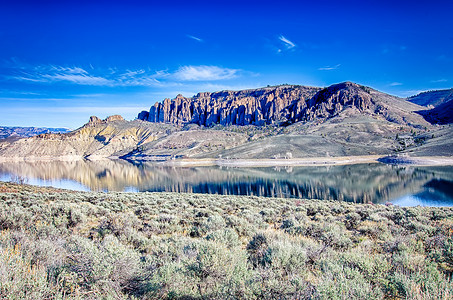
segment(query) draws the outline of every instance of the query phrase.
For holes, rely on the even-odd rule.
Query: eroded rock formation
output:
[[[260,125],[278,123],[289,123],[313,120],[317,118],[328,118],[337,114],[347,107],[353,107],[361,111],[368,111],[373,114],[377,108],[368,88],[349,82],[345,82],[322,89],[314,87],[296,86],[287,85],[250,90],[236,91],[224,91],[212,93],[199,93],[190,99],[179,95],[173,99],[167,99],[151,107],[150,111],[143,111],[138,115],[138,119],[154,122],[161,122],[178,124],[191,123],[207,126],[218,124],[225,125]]]
[[[107,118],[103,120],[99,118],[96,116],[91,116],[88,123],[84,126],[94,126],[100,124],[104,124],[116,121],[125,121],[123,117],[120,115],[111,115],[113,116],[108,116]]]
[[[261,125],[287,121],[293,112],[288,109],[300,101],[305,101],[311,98],[320,90],[319,88],[298,86],[279,86],[252,90],[234,91],[224,91],[212,93],[207,92],[198,94],[191,98],[187,98],[179,95],[174,99],[166,99],[162,102],[152,106],[149,112],[144,111],[139,114],[138,118],[152,122],[166,122],[178,124],[189,123],[194,123],[199,125],[210,126],[215,124],[230,125]]]

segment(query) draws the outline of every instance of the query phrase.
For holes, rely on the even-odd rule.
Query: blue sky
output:
[[[104,118],[112,114],[121,114],[127,119],[133,119],[142,110],[147,110],[155,102],[181,94],[191,96],[198,92],[251,88],[287,83],[304,85],[323,86],[351,80],[403,98],[425,90],[453,88],[453,1],[271,1],[173,1],[166,4],[161,1],[33,1],[7,0],[0,3],[0,125],[13,126],[81,127],[92,114]]]

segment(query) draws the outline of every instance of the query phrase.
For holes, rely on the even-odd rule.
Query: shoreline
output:
[[[36,162],[73,161],[82,161],[87,160],[91,161],[114,160],[123,160],[132,163],[154,164],[158,165],[178,167],[203,166],[249,167],[289,167],[296,166],[347,165],[367,163],[381,163],[395,165],[426,166],[453,166],[453,156],[424,156],[412,157],[404,155],[375,155],[353,156],[321,157],[281,159],[273,159],[269,158],[259,159],[241,159],[195,158],[185,158],[173,160],[160,161],[143,159],[137,160],[128,160],[115,157],[93,157],[71,156],[64,156],[58,157],[52,156],[34,157],[0,157],[0,163]]]
[[[238,167],[286,167],[309,166],[320,166],[347,165],[371,163],[381,163],[393,165],[426,166],[453,166],[453,156],[434,156],[420,157],[398,156],[366,155],[368,156],[350,156],[328,157],[297,158],[287,159],[187,159],[182,159],[159,162],[143,160],[141,163],[150,163],[167,166],[181,167],[198,166],[215,166]]]
[[[365,163],[378,163],[378,159],[382,156],[347,156],[343,157],[325,157],[303,158],[281,159],[185,159],[161,162],[160,164],[171,166],[209,166],[207,165],[216,166],[239,167],[270,167],[279,166],[283,167],[300,166],[338,165],[358,164]]]

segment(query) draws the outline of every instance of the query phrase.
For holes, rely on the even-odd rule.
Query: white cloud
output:
[[[431,80],[431,83],[443,83],[449,81],[446,79],[440,79],[436,80]]]
[[[67,67],[51,65],[41,65],[33,67],[20,66],[21,70],[17,76],[11,76],[8,78],[23,81],[48,83],[57,82],[68,82],[81,85],[93,85],[97,86],[108,85],[113,85],[112,81],[103,77],[92,75],[82,68],[78,67]]]
[[[388,85],[393,86],[399,86],[403,85],[403,83],[399,82],[393,82]]]
[[[57,74],[44,74],[41,76],[42,82],[47,82],[64,81],[76,84],[83,85],[106,86],[115,84],[112,81],[102,77],[93,76],[82,74],[71,74],[59,73]]]
[[[318,70],[325,71],[333,70],[338,69],[341,65],[342,64],[338,64],[334,66],[327,66],[318,68]]]
[[[15,75],[7,77],[8,79],[39,83],[46,83],[65,82],[79,85],[100,86],[152,86],[160,84],[157,78],[166,76],[164,72],[149,73],[142,69],[120,71],[115,68],[109,68],[105,73],[100,70],[91,69],[90,72],[80,67],[69,67],[50,65],[28,66],[22,65],[15,68],[18,70]]]
[[[192,35],[186,35],[187,37],[194,40],[199,42],[203,42],[203,39],[196,37]]]
[[[186,81],[209,81],[231,79],[237,77],[239,70],[235,69],[223,68],[216,66],[206,66],[200,65],[202,66],[183,66],[178,69],[173,75],[177,80]]]
[[[24,76],[12,76],[7,78],[14,79],[15,79],[19,81],[23,81],[36,82],[45,82],[41,79],[27,77],[26,75]]]
[[[285,47],[288,49],[292,49],[296,47],[296,44],[291,41],[282,35],[280,35],[279,38],[280,41],[284,43]]]
[[[227,80],[238,77],[243,71],[238,69],[224,68],[217,66],[200,65],[198,66],[182,66],[174,72],[166,70],[154,71],[142,69],[131,69],[121,70],[117,68],[109,68],[104,70],[78,67],[70,67],[50,65],[28,66],[23,65],[13,68],[11,76],[4,76],[5,79],[32,83],[63,83],[90,86],[124,87],[141,86],[167,87],[180,85],[184,82],[191,81],[210,81]]]
[[[38,71],[42,69],[43,71],[47,70],[64,73],[65,74],[88,74],[88,72],[82,68],[78,67],[67,67],[51,65],[52,66],[38,66],[34,68]]]

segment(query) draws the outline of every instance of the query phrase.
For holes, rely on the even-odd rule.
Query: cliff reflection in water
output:
[[[60,186],[58,182],[74,181],[94,191],[161,191],[240,195],[250,195],[272,197],[285,197],[339,200],[363,203],[382,203],[409,195],[413,197],[430,197],[439,198],[448,205],[453,205],[453,181],[453,167],[427,167],[393,166],[381,164],[367,164],[340,166],[296,167],[288,168],[238,168],[204,167],[167,167],[152,165],[136,165],[123,161],[99,161],[51,162],[34,162],[0,163],[0,178],[7,181],[11,178],[25,178],[25,182],[36,184]]]

